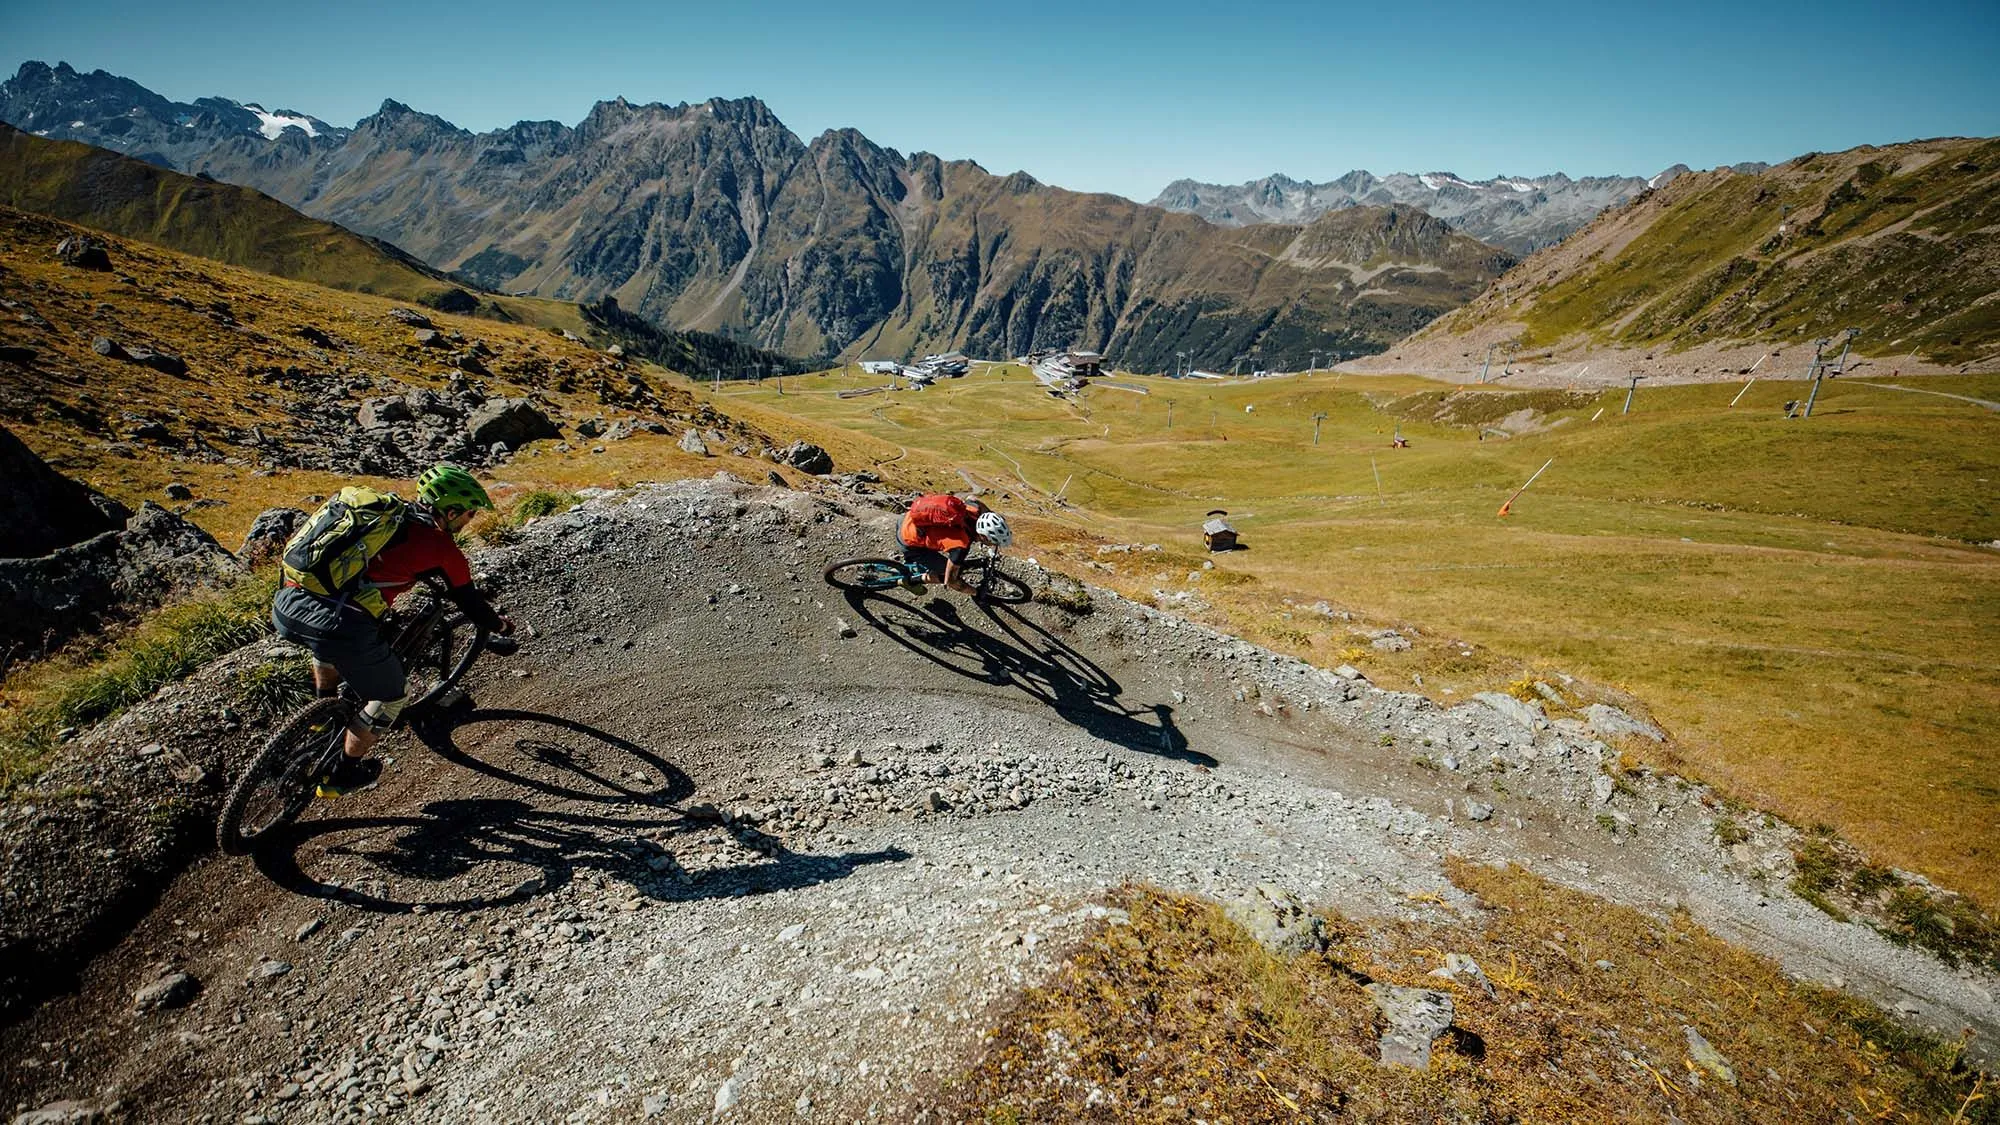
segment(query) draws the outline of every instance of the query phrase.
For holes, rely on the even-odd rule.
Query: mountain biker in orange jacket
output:
[[[932,582],[942,581],[948,589],[969,594],[974,592],[958,573],[973,542],[985,542],[1002,549],[1012,543],[1012,532],[1004,518],[977,500],[965,500],[951,494],[928,494],[913,502],[900,527],[899,544],[904,561],[921,567]],[[923,580],[913,577],[905,580],[904,587],[914,593],[923,593]]]
[[[344,678],[365,702],[347,732],[342,762],[318,785],[321,797],[337,797],[371,783],[380,773],[380,763],[369,755],[382,733],[393,725],[406,704],[406,678],[402,663],[383,636],[379,621],[350,595],[327,599],[287,579],[274,598],[272,617],[278,635],[309,649],[316,695],[333,697]],[[453,538],[479,511],[493,506],[483,487],[472,476],[456,466],[441,463],[419,477],[418,496],[390,543],[370,560],[361,584],[380,594],[384,608],[428,573],[442,575],[453,602],[477,625],[505,637],[513,632],[513,621],[495,611],[475,589],[469,562]]]

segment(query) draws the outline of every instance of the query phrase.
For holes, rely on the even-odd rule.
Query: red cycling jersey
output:
[[[442,574],[448,586],[455,590],[470,585],[472,577],[469,561],[450,534],[438,527],[413,517],[406,521],[402,533],[370,561],[364,581],[379,591],[387,602],[391,604],[426,572],[436,571]]]

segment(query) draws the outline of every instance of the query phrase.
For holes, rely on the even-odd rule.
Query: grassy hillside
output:
[[[1027,548],[1144,599],[1200,609],[1241,633],[1327,665],[1354,662],[1380,681],[1457,699],[1548,666],[1636,696],[1675,736],[1654,758],[1805,823],[1832,823],[1881,856],[1992,900],[2000,898],[2000,855],[1987,828],[2000,816],[2000,790],[1991,783],[2000,690],[2000,552],[1981,544],[2000,538],[2000,415],[1959,400],[1834,381],[1810,422],[1785,421],[1780,406],[1797,384],[1755,385],[1733,409],[1734,385],[1642,389],[1632,415],[1618,414],[1623,394],[1454,390],[1413,378],[1334,377],[1228,384],[1129,378],[1145,395],[1101,387],[1076,406],[1047,398],[1016,368],[1000,368],[927,391],[842,399],[830,392],[885,382],[852,374],[811,377],[722,399],[732,410],[813,420],[850,450],[959,488],[962,467],[1015,510],[1041,514]],[[1204,511],[1227,508],[1250,549],[1204,560],[1197,532]],[[1419,641],[1409,654],[1376,653],[1366,631],[1393,623],[1413,627]],[[2000,401],[2000,375],[1916,384]],[[1550,457],[1556,463],[1505,519],[1495,514],[1505,497]],[[1481,430],[1540,403],[1511,439]],[[1161,552],[1097,553],[1103,541],[1161,545]],[[1309,608],[1321,602],[1372,623],[1367,627]],[[1327,414],[1314,447],[1313,413]],[[1411,448],[1389,447],[1398,428]]]
[[[1945,365],[2000,358],[2000,139],[1947,139],[1803,156],[1755,175],[1718,171],[1681,176],[1603,215],[1563,244],[1533,256],[1481,298],[1428,328],[1411,342],[1446,340],[1485,328],[1507,328],[1522,353],[1590,344],[1678,350],[1708,343],[1754,340],[1790,344],[1859,328],[1858,352],[1865,355],[1914,355]]]
[[[396,249],[333,224],[308,218],[256,190],[180,174],[85,144],[39,138],[0,123],[0,203],[262,272],[325,286],[433,304],[460,287]]]

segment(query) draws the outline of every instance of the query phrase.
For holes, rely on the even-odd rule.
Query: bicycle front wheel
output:
[[[973,587],[977,600],[1008,605],[1025,603],[1031,599],[1032,591],[1026,583],[1002,570],[997,559],[979,558],[966,562],[960,572],[967,584]]]
[[[349,699],[319,699],[297,713],[265,742],[233,785],[223,805],[217,824],[217,845],[227,854],[244,855],[272,830],[295,819],[311,803],[320,774],[332,761],[333,755],[341,751],[352,712]]]
[[[856,591],[877,591],[895,586],[909,575],[902,562],[880,557],[863,557],[836,562],[825,568],[824,577],[828,583],[840,589]]]
[[[408,684],[409,706],[418,707],[433,703],[457,685],[474,663],[485,643],[485,635],[463,614],[453,610],[437,616],[431,623],[427,634],[409,638],[408,652],[398,652],[403,657]]]

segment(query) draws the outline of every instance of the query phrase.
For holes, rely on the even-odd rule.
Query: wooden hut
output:
[[[1207,513],[1208,517],[1203,524],[1203,538],[1207,549],[1212,552],[1235,550],[1238,547],[1237,532],[1223,517],[1227,514],[1225,510],[1217,509]]]

